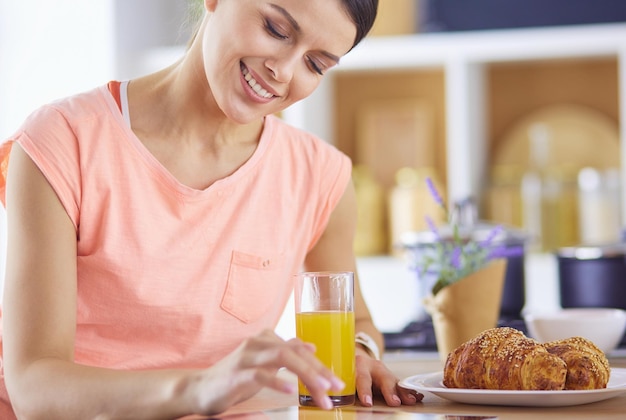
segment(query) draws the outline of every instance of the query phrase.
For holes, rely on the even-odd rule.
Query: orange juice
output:
[[[328,392],[331,399],[337,405],[354,403],[355,387],[355,329],[354,312],[340,311],[322,311],[318,312],[296,313],[296,335],[303,341],[313,343],[316,347],[316,356],[347,385],[341,392]],[[309,390],[299,381],[299,392],[301,404],[306,399],[310,400]]]

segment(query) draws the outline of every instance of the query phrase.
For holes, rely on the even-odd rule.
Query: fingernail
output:
[[[392,398],[393,402],[397,404],[401,404],[401,400],[397,395],[393,395]]]
[[[331,382],[330,382],[325,378],[321,376],[320,375],[317,379],[319,385],[325,390],[326,390],[330,389],[331,385]]]
[[[346,386],[344,382],[338,378],[334,377],[332,380],[333,389],[339,390],[343,390],[345,387]]]
[[[370,395],[366,395],[364,399],[365,399],[365,405],[367,406],[371,406],[373,405],[373,401],[371,396]]]
[[[294,384],[290,383],[285,383],[283,387],[284,392],[291,394],[293,394],[296,392],[297,388],[298,387]]]
[[[333,404],[330,398],[329,397],[325,397],[323,401],[323,407],[321,408],[327,409],[331,409],[333,408]]]
[[[409,400],[413,403],[417,402],[417,399],[415,395],[411,394],[408,395]]]

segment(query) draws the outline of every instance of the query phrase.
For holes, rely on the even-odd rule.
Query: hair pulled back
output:
[[[378,0],[340,0],[349,16],[355,24],[357,30],[354,42],[352,48],[358,44],[368,33],[371,29],[374,23],[376,17],[378,5]]]

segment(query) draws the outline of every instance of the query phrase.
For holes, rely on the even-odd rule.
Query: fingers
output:
[[[397,381],[395,377],[391,378],[385,377],[381,381],[379,388],[382,395],[387,405],[394,407],[400,406],[402,404],[402,400],[396,391],[396,385]]]
[[[411,405],[415,405],[423,399],[423,394],[399,386],[397,378],[392,375],[390,376],[386,376],[382,381],[380,388],[381,393],[384,399],[389,406]]]
[[[396,390],[397,378],[387,368],[383,363],[366,356],[357,356],[356,360],[357,372],[357,390],[360,402],[365,405],[371,406],[372,394],[372,390],[376,388],[387,404],[394,407],[402,405],[402,401]]]
[[[301,382],[305,385],[316,404],[320,407],[326,409],[334,408],[332,402],[328,395],[328,391],[340,391],[344,389],[346,385],[327,368],[315,355],[315,347],[305,343],[298,339],[293,339],[286,343],[294,350],[292,351],[287,351],[280,356],[284,367],[296,374]]]
[[[407,389],[396,385],[396,389],[397,393],[401,400],[403,405],[414,405],[423,400],[424,395],[416,391]]]
[[[369,361],[370,360],[374,360],[368,357],[357,356],[356,361],[356,390],[358,397],[360,403],[367,407],[373,406],[373,388],[371,367]]]
[[[296,338],[286,341],[273,334],[264,333],[249,341],[244,352],[248,354],[242,358],[243,368],[256,368],[256,380],[264,386],[270,387],[279,391],[287,392],[291,391],[287,386],[286,382],[276,376],[279,369],[283,367],[295,374],[306,387],[315,403],[322,408],[331,409],[333,405],[328,395],[329,391],[340,391],[345,388],[345,384],[330,371],[315,355],[315,347]]]
[[[256,376],[255,380],[259,383],[263,384],[267,387],[283,393],[289,394],[293,394],[297,391],[297,387],[292,380],[284,379],[279,377],[274,370],[260,369],[256,371]]]
[[[398,386],[398,380],[392,372],[385,366],[383,362],[377,361],[368,357],[357,357],[357,391],[361,404],[368,406],[372,406],[372,390],[377,390],[389,406],[396,407],[402,405],[415,405],[423,399],[423,394]]]

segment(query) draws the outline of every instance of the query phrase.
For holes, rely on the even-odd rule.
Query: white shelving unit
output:
[[[292,106],[285,113],[285,118],[292,123],[333,142],[333,75],[339,72],[378,71],[437,68],[444,70],[446,87],[447,172],[449,203],[468,196],[478,196],[485,177],[486,157],[485,72],[485,67],[493,63],[564,59],[616,57],[619,62],[621,167],[626,169],[626,23],[574,26],[410,35],[409,36],[368,38],[342,59],[341,64],[329,74],[324,83],[310,98]],[[622,168],[622,223],[626,226],[626,177]]]

